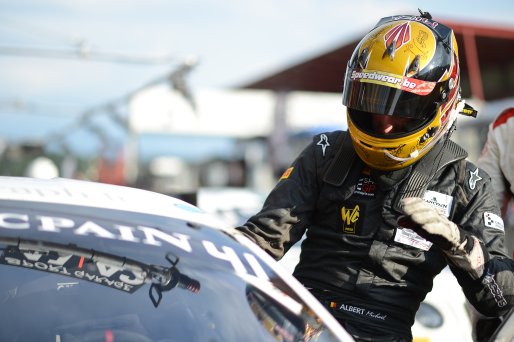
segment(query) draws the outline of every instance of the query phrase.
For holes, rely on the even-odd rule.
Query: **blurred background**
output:
[[[0,175],[76,178],[137,187],[180,197],[222,217],[234,226],[259,209],[264,197],[300,150],[319,132],[346,128],[345,112],[341,102],[341,92],[346,63],[358,41],[381,17],[398,14],[418,14],[418,8],[431,13],[434,18],[455,28],[460,51],[463,97],[480,111],[476,119],[460,117],[454,138],[469,151],[469,159],[475,162],[483,145],[488,125],[501,110],[514,104],[514,1],[492,0],[479,2],[436,0],[432,1],[374,0],[352,2],[333,0],[234,1],[192,0],[0,0]],[[458,295],[459,307],[465,299]]]
[[[481,111],[477,119],[460,118],[456,139],[468,149],[472,160],[476,159],[483,143],[486,126],[499,111],[514,102],[514,2],[497,0],[472,4],[462,1],[363,1],[351,4],[335,0],[269,1],[252,2],[199,0],[195,1],[139,0],[116,1],[0,0],[0,140],[0,174],[76,178],[137,187],[179,196],[197,204],[221,189],[253,194],[248,206],[259,203],[294,157],[319,131],[347,128],[340,95],[346,62],[358,41],[381,17],[396,14],[418,14],[418,7],[456,30],[461,56],[463,96]]]

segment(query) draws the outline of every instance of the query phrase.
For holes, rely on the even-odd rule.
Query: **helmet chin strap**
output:
[[[462,111],[465,105],[464,100],[459,100],[456,106],[450,111],[448,120],[446,121],[444,126],[440,129],[439,129],[437,134],[420,150],[416,150],[410,153],[409,157],[403,158],[392,155],[388,150],[384,149],[383,151],[386,156],[395,161],[400,162],[406,162],[416,158],[426,150],[428,151],[434,144],[438,142],[440,137],[448,131],[447,127],[448,128],[452,127],[455,121],[457,116],[456,114]]]

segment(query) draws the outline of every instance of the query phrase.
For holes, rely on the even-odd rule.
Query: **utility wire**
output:
[[[155,56],[145,56],[128,53],[105,51],[95,48],[89,43],[87,39],[72,35],[65,34],[61,31],[51,30],[45,27],[39,27],[30,23],[24,23],[0,16],[0,20],[3,29],[13,27],[24,33],[29,32],[33,36],[39,38],[46,36],[56,41],[62,42],[67,45],[72,45],[72,47],[66,48],[58,48],[38,47],[34,45],[0,45],[0,55],[5,55],[25,57],[47,58],[74,59],[115,63],[146,65],[159,65],[177,63],[183,60],[171,55]]]
[[[180,59],[170,55],[160,56],[142,56],[130,55],[125,53],[105,52],[92,50],[84,44],[74,49],[41,48],[25,46],[0,45],[0,55],[7,55],[23,57],[49,58],[66,59],[75,59],[89,61],[94,61],[116,63],[145,65],[170,64],[179,62]]]
[[[19,99],[13,98],[15,99],[8,99],[0,100],[0,115],[4,114],[8,112],[17,113],[21,113],[31,115],[40,115],[41,113],[45,113],[45,116],[62,117],[69,116],[69,111],[76,111],[83,106],[76,104],[54,103],[30,101],[26,101]]]
[[[32,22],[26,22],[18,20],[14,20],[10,18],[4,16],[0,16],[0,22],[2,22],[2,29],[11,29],[13,28],[17,31],[27,35],[41,39],[42,37],[45,39],[50,39],[62,43],[76,45],[80,45],[85,43],[86,39],[83,38],[76,35],[65,33],[61,30],[55,29],[51,29],[46,26],[36,25]]]

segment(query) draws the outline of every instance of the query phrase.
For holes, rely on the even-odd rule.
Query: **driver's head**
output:
[[[453,124],[457,113],[456,107],[460,99],[460,77],[457,45],[453,31],[449,28],[424,16],[399,15],[384,18],[360,41],[348,63],[344,84],[343,103],[347,109],[348,128],[358,156],[370,167],[381,170],[393,170],[405,167],[418,160],[431,149],[438,140],[444,137]]]

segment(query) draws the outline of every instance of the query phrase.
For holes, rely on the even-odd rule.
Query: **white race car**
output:
[[[75,342],[80,341],[160,341],[353,341],[350,337],[312,295],[252,242],[195,206],[168,196],[138,189],[89,182],[60,179],[45,180],[28,178],[0,177],[0,341],[18,342],[33,341]]]

